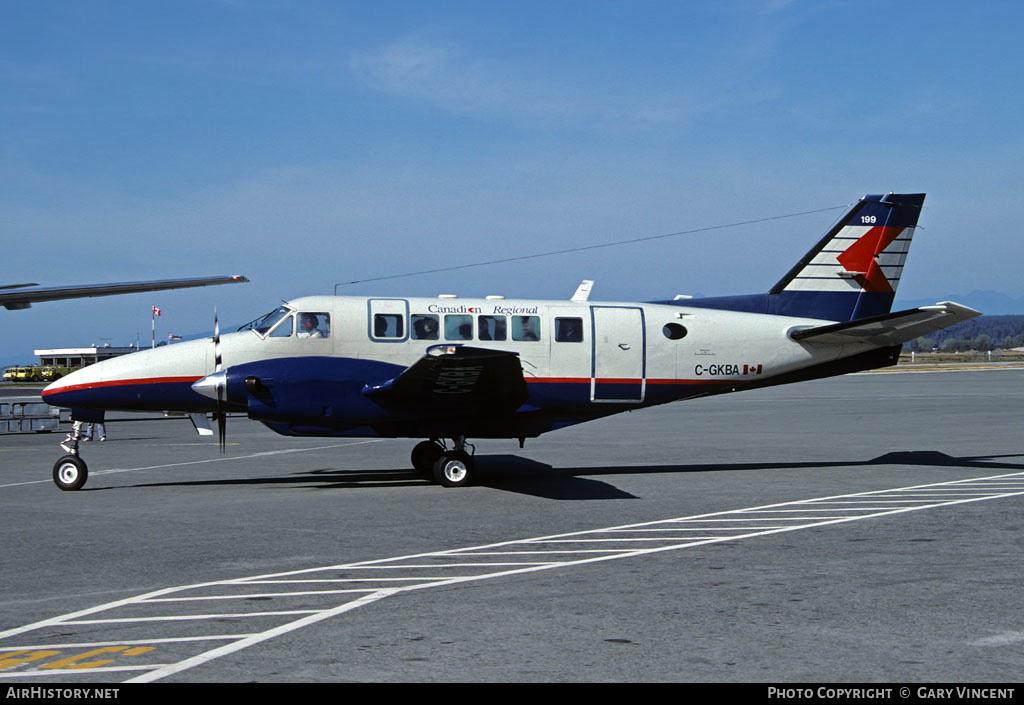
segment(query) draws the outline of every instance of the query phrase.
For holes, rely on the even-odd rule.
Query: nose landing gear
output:
[[[67,454],[61,457],[55,464],[53,468],[53,481],[59,489],[66,491],[75,491],[84,486],[88,477],[88,468],[86,463],[79,455],[79,444],[81,437],[81,422],[74,422],[72,430],[60,445]]]

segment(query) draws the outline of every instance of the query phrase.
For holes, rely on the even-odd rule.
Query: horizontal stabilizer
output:
[[[789,335],[792,339],[814,345],[838,345],[860,343],[882,346],[898,345],[935,331],[981,315],[979,311],[951,302],[942,302],[932,306],[927,306],[864,319],[810,328],[797,329]]]

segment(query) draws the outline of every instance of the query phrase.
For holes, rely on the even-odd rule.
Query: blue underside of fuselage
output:
[[[719,385],[672,383],[648,384],[641,390],[640,380],[623,384],[603,383],[597,388],[601,401],[593,402],[590,379],[529,381],[527,400],[517,410],[491,415],[479,412],[479,406],[471,413],[449,408],[444,414],[395,414],[367,398],[363,390],[398,376],[406,368],[376,361],[334,357],[303,357],[259,361],[228,367],[226,410],[246,414],[285,435],[419,437],[531,437],[555,429],[626,410],[669,402],[713,392]],[[99,410],[143,411],[214,412],[218,403],[191,390],[191,381],[141,380],[129,383],[98,383],[92,387],[47,393],[46,401],[52,405],[71,408],[76,418],[94,417]],[[253,394],[245,386],[246,377],[259,377],[262,387]]]
[[[227,411],[245,413],[283,435],[365,437],[448,438],[463,436],[474,438],[526,438],[616,413],[696,397],[826,377],[896,364],[900,345],[872,350],[788,373],[746,381],[730,380],[696,384],[682,380],[647,381],[641,389],[639,382],[601,385],[600,401],[593,400],[591,379],[530,380],[526,401],[513,411],[489,414],[477,407],[469,414],[448,406],[446,413],[394,414],[367,398],[362,391],[398,375],[404,368],[386,363],[348,358],[314,357],[268,360],[229,367]],[[168,410],[182,412],[211,412],[217,403],[194,392],[188,381],[153,381],[134,384],[101,384],[92,388],[50,393],[45,400],[52,405],[72,408],[74,418],[96,421],[101,410]],[[251,395],[245,386],[245,377],[259,375],[264,386]],[[643,401],[619,401],[642,393]]]

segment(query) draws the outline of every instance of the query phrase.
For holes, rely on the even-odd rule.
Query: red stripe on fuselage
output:
[[[184,376],[180,377],[166,377],[129,379],[104,381],[65,386],[55,389],[49,390],[43,389],[42,396],[57,394],[74,391],[122,386],[176,383],[193,383],[203,378],[200,376]]]
[[[638,384],[644,381],[649,385],[710,385],[736,382],[740,380],[709,380],[671,379],[658,379],[648,378],[644,380],[640,378],[597,378],[597,383],[608,384]],[[593,380],[589,376],[585,378],[525,378],[527,383],[561,383],[590,384]]]
[[[182,376],[174,377],[139,378],[103,381],[64,386],[56,389],[42,391],[42,396],[83,390],[125,386],[176,383],[193,383],[203,378],[200,376]],[[649,379],[645,382],[650,385],[711,385],[735,382],[735,380]],[[561,378],[526,378],[526,383],[543,384],[589,384],[593,381],[590,377],[581,378],[559,377]],[[639,378],[598,378],[596,382],[604,384],[638,384],[644,381]]]

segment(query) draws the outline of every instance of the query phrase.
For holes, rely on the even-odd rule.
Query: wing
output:
[[[427,354],[396,377],[380,384],[366,386],[362,392],[366,397],[397,416],[428,417],[510,413],[520,407],[527,399],[528,393],[517,353],[454,345],[436,345],[427,349]]]
[[[177,279],[71,286],[32,288],[36,285],[20,285],[0,286],[0,305],[12,310],[29,308],[32,303],[75,298],[94,297],[172,289],[198,287],[224,284],[249,282],[245,276],[224,276]]]
[[[867,343],[880,346],[898,345],[943,328],[982,315],[979,311],[951,302],[942,302],[933,306],[928,306],[847,322],[798,330],[791,333],[791,339],[816,345],[838,345],[854,343]]]

